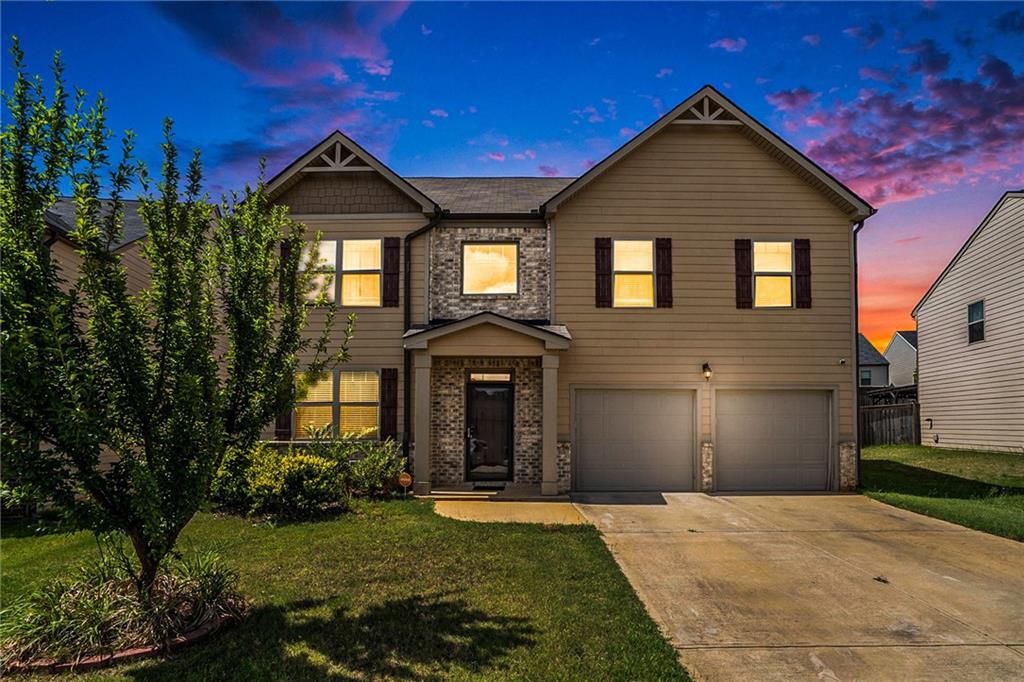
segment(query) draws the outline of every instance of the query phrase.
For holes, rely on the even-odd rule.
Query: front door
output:
[[[512,434],[512,384],[508,382],[470,382],[467,387],[466,426],[466,477],[468,481],[503,481],[512,480],[513,439]]]

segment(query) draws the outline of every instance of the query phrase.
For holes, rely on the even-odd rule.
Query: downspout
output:
[[[410,246],[413,239],[430,231],[443,219],[444,215],[435,205],[435,217],[421,227],[406,235],[404,241],[404,279],[403,334],[411,328],[411,271],[412,263]],[[403,348],[403,427],[402,450],[408,464],[410,439],[412,398],[411,393],[411,377],[412,351]],[[429,252],[425,255],[429,259]]]
[[[864,225],[863,218],[857,224],[853,231],[852,247],[853,255],[853,334],[854,372],[854,423],[857,458],[857,475],[858,487],[861,487],[861,454],[860,417],[861,411],[859,385],[859,277],[857,242],[859,231]]]

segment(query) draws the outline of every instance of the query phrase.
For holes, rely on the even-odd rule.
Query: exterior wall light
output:
[[[713,371],[711,366],[708,362],[704,362],[702,368],[702,372],[705,380],[710,381]]]

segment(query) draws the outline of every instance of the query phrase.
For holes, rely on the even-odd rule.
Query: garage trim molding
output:
[[[702,439],[701,426],[702,407],[705,398],[706,382],[678,383],[635,383],[582,383],[569,385],[572,448],[570,459],[570,490],[576,490],[578,486],[577,478],[579,468],[578,459],[580,455],[577,413],[577,392],[591,390],[645,390],[668,391],[688,391],[694,393],[693,429],[694,439],[692,453],[692,484],[695,491],[700,490],[700,444]]]
[[[717,461],[718,429],[716,407],[716,394],[718,390],[733,391],[823,391],[829,393],[829,448],[827,466],[827,479],[829,492],[839,490],[838,471],[838,442],[839,438],[838,415],[839,384],[795,384],[712,383],[710,394],[711,440],[715,444]],[[717,491],[718,487],[717,464],[713,469],[712,490]]]

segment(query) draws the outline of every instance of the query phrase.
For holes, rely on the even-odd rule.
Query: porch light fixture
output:
[[[702,368],[702,372],[705,380],[710,381],[713,373],[711,365],[708,362],[704,362]]]

